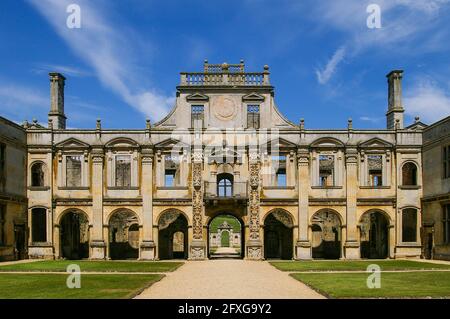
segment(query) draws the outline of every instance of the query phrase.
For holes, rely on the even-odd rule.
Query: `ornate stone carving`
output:
[[[202,226],[203,200],[201,184],[202,184],[202,162],[193,162],[192,165],[193,187],[192,203],[193,207],[193,238],[202,240]]]
[[[179,211],[175,210],[169,210],[162,215],[159,221],[159,230],[162,230],[166,228],[172,223],[179,217],[181,213]]]
[[[262,251],[261,247],[248,247],[247,254],[247,258],[250,259],[261,259],[262,257]]]
[[[219,96],[214,101],[213,108],[215,116],[219,119],[224,120],[231,120],[235,117],[237,108],[234,100],[230,98],[222,97],[224,96]]]
[[[259,189],[259,163],[251,163],[250,166],[250,184],[251,188],[249,196],[249,216],[250,214],[249,222],[249,226],[250,234],[249,236],[251,240],[259,240],[259,230],[260,226],[259,215],[260,202]]]
[[[191,259],[203,259],[205,258],[204,249],[201,247],[192,247],[191,250]]]

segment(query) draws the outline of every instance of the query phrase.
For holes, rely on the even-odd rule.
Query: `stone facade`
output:
[[[423,189],[422,166],[423,126],[417,124],[404,128],[401,95],[402,71],[394,71],[388,74],[389,97],[387,118],[388,128],[377,130],[357,130],[350,119],[345,130],[308,130],[303,119],[297,125],[285,118],[277,109],[267,65],[262,72],[246,72],[243,63],[214,65],[205,62],[203,72],[181,74],[174,108],[164,119],[152,125],[148,119],[143,130],[117,130],[103,129],[99,120],[95,129],[65,129],[64,98],[65,79],[61,74],[50,73],[52,99],[48,127],[36,123],[25,125],[28,149],[26,169],[27,175],[28,218],[31,231],[28,242],[30,258],[69,258],[76,256],[94,259],[114,259],[137,258],[144,260],[172,258],[208,259],[208,225],[214,217],[224,214],[233,215],[243,224],[243,257],[249,259],[282,258],[286,259],[341,258],[347,259],[417,257],[421,255],[422,193]]]
[[[22,127],[0,116],[0,261],[22,259],[27,258],[27,208],[25,167],[27,154],[26,147],[26,133]]]
[[[423,135],[423,166],[424,164],[423,177],[424,188],[422,201],[423,217],[423,227],[422,231],[423,251],[425,258],[429,258],[450,260],[450,234],[449,236],[450,199],[450,117],[446,118],[425,128]]]

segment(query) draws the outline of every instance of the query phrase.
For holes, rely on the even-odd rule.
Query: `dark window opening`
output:
[[[47,240],[47,213],[45,208],[34,208],[36,209],[32,209],[32,241],[35,242],[46,242]]]
[[[0,144],[0,186],[5,185],[6,183],[6,147],[4,144]]]
[[[402,184],[408,186],[413,186],[417,185],[417,166],[413,163],[409,162],[409,163],[404,164],[402,170]]]
[[[417,210],[415,209],[404,209],[402,213],[402,241],[405,242],[416,242],[417,240]]]
[[[5,231],[5,224],[6,210],[6,206],[4,205],[0,205],[0,246],[6,244]]]
[[[443,179],[450,178],[450,144],[449,146],[445,146],[443,149]]]
[[[443,243],[446,244],[450,244],[450,204],[448,204],[443,206]]]
[[[44,174],[43,163],[36,163],[32,165],[31,172],[31,186],[36,187],[40,187],[44,186]]]

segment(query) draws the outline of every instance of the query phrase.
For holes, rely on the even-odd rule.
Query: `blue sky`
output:
[[[96,118],[101,118],[104,128],[144,128],[146,116],[154,121],[163,117],[172,108],[180,71],[201,71],[204,58],[211,63],[237,63],[244,58],[248,71],[262,71],[263,65],[269,65],[277,106],[291,121],[298,123],[300,118],[305,118],[305,128],[344,128],[350,116],[356,128],[385,128],[385,114],[387,106],[387,85],[385,76],[391,69],[404,69],[404,103],[406,111],[406,124],[412,123],[417,114],[424,123],[430,123],[450,114],[450,0],[386,0],[274,1],[252,0],[176,1],[32,0],[26,1],[2,0],[0,4],[0,115],[18,122],[35,118],[46,124],[49,107],[49,71],[59,71],[66,76],[66,113],[70,128],[94,128]],[[67,5],[77,3],[81,9],[81,29],[67,29]],[[368,29],[366,22],[368,15],[366,9],[369,4],[378,4],[381,9],[381,29]]]

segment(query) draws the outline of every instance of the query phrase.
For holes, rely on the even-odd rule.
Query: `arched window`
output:
[[[416,242],[417,240],[417,210],[413,208],[407,208],[402,211],[402,242]]]
[[[44,186],[44,170],[43,163],[41,163],[37,162],[39,163],[34,163],[31,168],[31,186],[37,187],[41,187]]]
[[[218,187],[217,192],[218,196],[223,197],[229,197],[233,195],[233,176],[230,174],[219,174],[217,178],[218,181],[217,186]]]
[[[31,216],[32,222],[32,241],[35,242],[46,242],[47,240],[47,218],[46,209],[44,208],[36,208],[32,209],[32,218]]]
[[[413,186],[417,185],[417,167],[414,163],[410,162],[404,164],[402,170],[402,185],[409,186]]]

